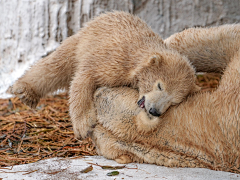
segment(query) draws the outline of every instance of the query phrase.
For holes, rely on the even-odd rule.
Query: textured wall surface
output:
[[[58,47],[62,41],[72,34],[77,32],[84,24],[84,23],[100,13],[105,11],[109,11],[114,9],[132,12],[133,7],[132,5],[132,1],[128,0],[48,0],[0,0],[0,10],[1,14],[0,19],[0,94],[6,91],[7,88],[18,78],[19,78],[30,65],[37,60],[47,55]]]
[[[32,63],[56,49],[64,39],[78,31],[88,20],[102,12],[113,10],[121,10],[136,14],[146,21],[152,28],[156,32],[165,38],[174,33],[189,27],[202,26],[209,26],[230,23],[235,23],[240,22],[240,0],[120,0],[31,0],[0,0],[0,10],[1,14],[0,19],[0,94],[5,91],[7,87],[23,74],[24,72]]]
[[[236,23],[240,22],[240,0],[144,0],[134,0],[135,8],[134,13],[143,19],[153,28],[155,32],[159,33],[164,39],[174,33],[178,32],[190,27],[204,27],[217,25],[229,23]]]

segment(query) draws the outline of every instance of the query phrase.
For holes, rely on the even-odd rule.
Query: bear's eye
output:
[[[162,91],[162,89],[160,83],[157,84],[159,85],[157,85],[159,90]]]

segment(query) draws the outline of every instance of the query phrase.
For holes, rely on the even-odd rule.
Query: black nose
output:
[[[159,114],[155,108],[150,108],[149,113],[154,116],[158,116],[158,118],[161,114],[160,112]]]

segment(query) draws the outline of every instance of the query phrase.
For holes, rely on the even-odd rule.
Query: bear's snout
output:
[[[157,112],[158,111],[154,108],[150,108],[149,113],[154,116],[158,116],[157,117],[161,116],[161,113]]]

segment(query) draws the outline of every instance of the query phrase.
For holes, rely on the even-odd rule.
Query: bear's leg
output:
[[[114,143],[114,148],[119,149],[123,151],[126,151],[126,154],[132,154],[132,157],[136,157],[141,160],[141,162],[160,165],[162,166],[173,167],[205,167],[206,163],[202,163],[201,160],[196,159],[196,157],[187,156],[180,153],[175,152],[170,149],[165,149],[165,150],[161,148],[159,149],[150,145],[146,144],[141,144],[137,143],[118,140],[116,140],[115,145]],[[116,136],[115,139],[118,139]]]
[[[188,157],[178,153],[176,153],[170,149],[162,150],[159,149],[147,144],[141,144],[132,142],[128,142],[122,139],[116,135],[111,134],[111,132],[107,130],[103,127],[101,125],[97,125],[93,132],[93,140],[96,146],[98,154],[103,156],[109,159],[112,159],[119,163],[124,164],[133,162],[144,163],[142,162],[153,164],[161,165],[171,167],[204,167],[204,165],[198,160],[194,157]]]
[[[55,91],[59,89],[68,89],[74,73],[76,64],[75,59],[75,51],[78,40],[78,36],[74,35],[63,42],[63,43],[57,50],[46,57],[40,60],[34,65],[18,80],[17,79],[16,83],[8,90],[13,94],[20,98],[22,102],[31,107],[31,108],[35,108],[38,104],[39,100],[47,94]]]
[[[77,72],[71,84],[70,91],[69,107],[70,111],[70,115],[73,127],[74,133],[76,137],[82,139],[88,137],[86,136],[91,136],[92,130],[96,124],[96,112],[93,101],[93,94],[96,88],[96,86],[94,80],[92,79],[90,74],[85,73]]]
[[[235,133],[236,132],[240,132],[239,130],[240,118],[240,111],[239,113],[240,105],[240,93],[239,95],[240,89],[240,48],[239,51],[235,54],[225,71],[223,75],[219,84],[219,87],[213,92],[213,96],[215,96],[217,101],[217,102],[221,102],[221,105],[217,105],[216,110],[221,114],[219,114],[221,118],[218,119],[219,123],[219,126],[223,129],[224,129],[223,133],[224,133],[226,137],[232,137],[229,143],[234,143],[239,148],[240,146],[237,145],[238,139]],[[223,112],[222,109],[227,109]]]
[[[93,132],[93,140],[95,143],[97,150],[98,154],[103,156],[109,159],[112,159],[121,164],[125,164],[133,162],[143,162],[141,159],[131,153],[128,152],[117,147],[116,145],[119,140],[115,137],[110,132],[100,125],[97,125]]]

